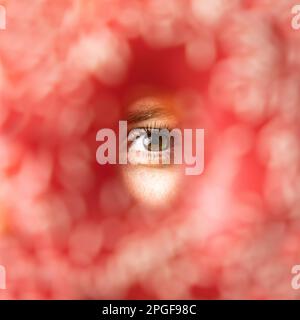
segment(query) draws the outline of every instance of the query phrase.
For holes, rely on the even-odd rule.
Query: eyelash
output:
[[[172,129],[171,127],[165,124],[157,123],[158,122],[154,122],[146,126],[142,127],[138,127],[135,129],[144,129],[147,133],[151,133],[154,129],[158,129],[160,130],[165,129],[169,131],[173,130]]]
[[[130,152],[128,153],[129,157],[136,157],[130,160],[135,161],[139,164],[162,164],[164,160],[165,159],[169,158],[171,153],[172,153],[173,148],[171,146],[168,150],[158,151],[142,151],[138,150],[139,154],[136,149],[136,153],[132,155],[131,156]],[[156,129],[161,130],[165,129],[169,131],[169,133],[172,129],[171,127],[165,124],[158,123],[156,122],[152,122],[152,123],[146,126],[133,128],[131,131],[135,132],[143,132],[149,136],[151,136],[152,132]],[[143,135],[138,135],[135,137],[133,133],[133,141],[131,141],[131,145],[129,147],[129,152],[132,145],[134,146],[134,143],[137,143],[138,139],[143,137]],[[130,133],[129,132],[128,138],[130,137]]]

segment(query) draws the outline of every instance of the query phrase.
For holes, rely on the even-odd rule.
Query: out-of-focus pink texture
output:
[[[241,299],[300,298],[300,292],[291,288],[291,268],[300,261],[300,32],[291,28],[291,8],[298,2],[286,0],[170,0],[166,1],[156,0],[10,0],[1,2],[7,9],[7,29],[0,32],[0,262],[7,270],[7,290],[0,290],[2,299],[53,298],[196,298]],[[181,94],[189,101],[185,111],[199,127],[206,130],[207,159],[204,174],[191,180],[182,192],[180,204],[169,212],[159,213],[133,204],[114,168],[96,164],[96,132],[101,128],[113,126],[122,116],[122,97],[127,90],[142,83],[146,83]]]

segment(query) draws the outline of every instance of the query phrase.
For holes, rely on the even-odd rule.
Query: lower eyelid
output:
[[[135,155],[132,153],[127,155],[130,162],[130,164],[137,165],[137,164],[141,165],[158,166],[164,166],[164,168],[167,164],[169,166],[171,164],[169,160],[171,155],[170,156],[170,152],[155,152],[153,153],[145,151]]]

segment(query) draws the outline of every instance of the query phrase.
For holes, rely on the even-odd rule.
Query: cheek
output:
[[[182,177],[182,171],[174,167],[162,168],[158,168],[138,166],[129,166],[122,167],[122,175],[126,186],[131,195],[140,203],[151,206],[168,206],[174,197],[177,195]]]

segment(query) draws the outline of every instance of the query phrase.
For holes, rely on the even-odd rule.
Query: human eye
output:
[[[172,135],[174,130],[179,127],[179,122],[175,112],[173,111],[171,102],[167,99],[162,99],[159,97],[146,97],[135,101],[130,107],[127,116],[128,129],[126,142],[127,148],[127,165],[121,167],[123,180],[129,192],[135,200],[146,205],[164,207],[170,205],[178,192],[182,176],[182,172],[179,166],[174,164],[174,157],[177,146],[177,142]]]
[[[156,125],[150,125],[152,126],[141,128],[135,128],[130,131],[128,135],[128,140],[129,144],[128,151],[128,159],[130,164],[151,165],[163,165],[170,164],[171,156],[173,152],[173,142],[170,136],[170,129],[165,127],[163,128]]]

